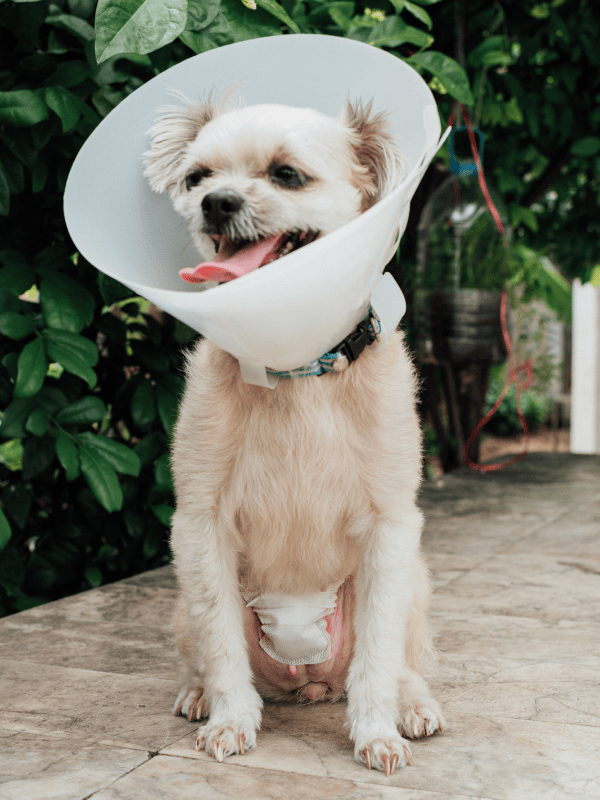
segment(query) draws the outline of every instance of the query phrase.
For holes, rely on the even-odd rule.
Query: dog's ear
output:
[[[217,115],[217,107],[210,96],[206,103],[189,102],[187,106],[169,108],[156,122],[149,132],[151,140],[150,149],[144,154],[145,164],[144,175],[148,178],[151,189],[156,192],[161,193],[174,189],[178,182],[177,168],[185,154],[187,145],[194,141],[200,129]]]
[[[390,130],[387,113],[372,113],[372,101],[365,105],[361,100],[354,103],[348,101],[344,111],[343,120],[354,134],[353,148],[360,168],[357,172],[357,185],[363,196],[363,211],[383,198],[399,184],[406,174],[405,160]]]

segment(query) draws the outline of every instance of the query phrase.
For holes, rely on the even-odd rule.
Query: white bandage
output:
[[[341,583],[327,589],[310,595],[296,596],[270,592],[262,594],[247,603],[247,607],[253,609],[258,615],[264,635],[260,640],[260,645],[269,656],[280,663],[292,665],[319,664],[331,657],[331,639],[326,629],[327,625],[325,617],[335,611],[337,591]],[[244,595],[247,602],[250,595]]]

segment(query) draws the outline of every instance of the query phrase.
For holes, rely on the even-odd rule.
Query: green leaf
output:
[[[161,529],[157,525],[156,528],[152,528],[149,530],[144,538],[142,549],[143,557],[147,560],[153,559],[159,552],[164,539]]]
[[[133,297],[133,291],[118,281],[98,271],[98,284],[102,298],[108,307],[119,301]]]
[[[395,48],[404,43],[410,43],[420,47],[428,47],[434,39],[423,31],[408,25],[401,19],[396,16],[391,16],[386,18],[371,29],[368,38],[369,43],[375,46]]]
[[[10,191],[6,174],[1,164],[0,165],[0,215],[4,216],[8,215],[10,208]]]
[[[178,407],[179,404],[177,396],[164,387],[157,383],[155,388],[157,405],[159,417],[165,431],[170,438],[172,436],[174,427],[177,419]]]
[[[515,206],[511,212],[511,220],[512,226],[516,228],[522,223],[535,233],[538,229],[538,221],[535,213],[531,209],[520,206]]]
[[[65,471],[67,481],[72,481],[79,477],[80,472],[79,465],[79,458],[77,448],[72,438],[60,431],[56,439],[56,454],[60,463]]]
[[[81,469],[92,492],[100,504],[109,512],[119,511],[122,507],[123,501],[123,496],[116,472],[103,456],[93,449],[80,445],[79,450]]]
[[[106,407],[103,401],[99,397],[92,395],[87,395],[62,409],[56,416],[56,421],[61,425],[68,425],[89,424],[100,421],[104,416],[106,412]]]
[[[74,35],[84,42],[90,42],[94,40],[95,36],[94,28],[84,20],[76,16],[65,14],[58,14],[46,18],[46,23],[51,26],[65,30]]]
[[[8,520],[2,510],[0,508],[0,551],[4,549],[8,543],[12,535],[10,524]]]
[[[166,504],[158,504],[156,505],[151,505],[151,509],[157,518],[161,523],[167,527],[170,527],[173,514],[175,510],[174,508]]]
[[[96,566],[92,566],[85,568],[84,573],[85,578],[91,586],[95,588],[101,585],[103,577],[100,569]]]
[[[32,169],[31,181],[32,193],[38,193],[44,189],[46,185],[48,176],[48,161],[45,154],[40,154]]]
[[[7,123],[16,127],[30,127],[48,118],[48,108],[40,96],[34,91],[25,89],[6,92],[0,92],[0,121]]]
[[[21,352],[18,359],[18,369],[14,393],[16,398],[27,398],[36,394],[42,387],[48,368],[48,362],[43,342],[41,338],[37,338],[26,345]]]
[[[98,358],[98,351],[94,343],[83,337],[68,331],[47,328],[42,331],[48,355],[53,361],[57,362],[66,370],[85,380],[90,388],[94,388],[97,382],[97,376],[90,367],[96,365]]]
[[[139,427],[143,428],[150,424],[156,417],[155,395],[154,388],[149,380],[143,379],[136,388],[133,395],[131,405],[131,412],[134,423]]]
[[[44,408],[35,408],[29,416],[25,424],[25,430],[36,436],[42,436],[47,432],[49,424],[48,414]]]
[[[0,167],[0,173],[4,172],[4,177],[10,194],[19,194],[25,189],[25,174],[23,164],[16,158],[10,156],[6,156],[3,163]]]
[[[466,105],[474,105],[474,99],[470,88],[468,76],[463,68],[453,59],[438,51],[426,51],[415,55],[408,59],[408,64],[414,64],[430,72],[442,85],[447,92],[453,97]]]
[[[274,16],[280,21],[286,24],[293,31],[298,34],[302,33],[301,29],[298,26],[289,16],[282,6],[274,0],[256,0],[257,5]]]
[[[22,468],[23,448],[21,439],[13,439],[0,445],[0,462],[11,471],[20,471]],[[25,510],[21,504],[18,511],[21,513]]]
[[[77,435],[77,441],[85,446],[94,450],[99,454],[118,472],[136,477],[138,476],[141,468],[141,463],[137,454],[125,444],[121,443],[102,435],[95,435],[90,432],[85,432]]]
[[[152,52],[174,41],[185,29],[187,14],[187,0],[117,0],[99,0],[96,12],[95,24],[96,32],[96,58],[99,64],[111,56],[123,53],[134,53],[143,54]]]
[[[6,290],[18,296],[30,289],[33,284],[34,278],[33,272],[27,265],[9,264],[0,269],[0,290]]]
[[[600,150],[600,138],[596,137],[586,137],[575,142],[571,147],[571,153],[576,156],[589,157],[596,155]]]
[[[220,0],[188,0],[188,13],[186,26],[186,30],[199,31],[207,27],[216,17],[220,9]]]
[[[404,8],[410,13],[427,26],[428,30],[431,30],[432,26],[432,21],[430,15],[423,9],[411,2],[405,0],[404,4]]]
[[[170,456],[170,452],[165,452],[160,456],[155,465],[154,472],[155,480],[157,488],[163,491],[173,491],[173,477],[171,469]]]
[[[505,66],[512,63],[512,57],[506,49],[506,42],[504,37],[500,36],[490,36],[485,39],[471,51],[468,57],[468,64],[475,67],[490,66]]]
[[[64,62],[58,65],[56,71],[45,81],[45,85],[52,86],[60,86],[65,88],[69,88],[78,85],[91,75],[91,67],[84,61],[78,60]]]
[[[0,424],[0,435],[7,439],[20,439],[26,436],[25,427],[25,423],[34,406],[34,401],[30,399],[17,399],[12,401],[3,413]]]
[[[79,105],[75,97],[66,89],[60,86],[52,86],[45,89],[45,99],[48,106],[51,110],[55,112],[60,119],[62,124],[62,132],[66,133],[76,124],[80,117]]]
[[[93,297],[83,286],[73,279],[65,275],[44,271],[44,276],[40,284],[40,302],[44,318],[49,327],[79,333],[84,327],[92,322],[95,304]]]
[[[55,441],[49,435],[41,437],[31,436],[27,438],[24,445],[22,475],[24,480],[28,481],[33,477],[43,472],[52,464],[55,454]]]
[[[18,313],[12,312],[5,312],[0,315],[0,333],[11,339],[20,340],[32,334],[35,330],[33,322],[30,318]]]

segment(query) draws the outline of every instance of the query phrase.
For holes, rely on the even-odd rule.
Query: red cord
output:
[[[508,355],[510,370],[502,392],[495,404],[474,429],[470,435],[465,445],[464,452],[466,462],[470,468],[484,472],[494,471],[504,468],[521,460],[528,453],[530,442],[530,433],[521,406],[521,392],[530,386],[533,378],[532,368],[529,360],[515,368],[512,346],[506,323],[507,290],[502,292],[501,307],[501,322],[502,332]],[[471,460],[468,451],[481,430],[494,415],[504,399],[512,382],[515,382],[517,411],[525,438],[525,445],[523,451],[516,457],[506,462],[487,465],[479,465]],[[460,106],[467,130],[481,190],[498,230],[503,238],[506,245],[505,231],[500,216],[487,187],[483,169],[470,119],[463,104]],[[527,379],[522,387],[517,373],[526,370]],[[455,115],[455,108],[453,108],[447,125],[453,126]]]
[[[517,462],[523,458],[528,451],[530,442],[530,435],[526,421],[521,408],[521,391],[529,387],[533,378],[532,368],[529,360],[515,368],[512,347],[506,323],[507,292],[503,290],[501,302],[501,321],[502,331],[509,358],[510,371],[501,394],[495,404],[479,423],[470,435],[465,445],[464,452],[466,461],[469,467],[484,472],[499,470]],[[506,462],[487,465],[478,465],[469,458],[469,448],[481,430],[496,412],[504,399],[512,381],[516,387],[516,395],[517,411],[525,437],[525,446],[522,452],[514,458]],[[526,370],[527,379],[522,387],[517,373]]]

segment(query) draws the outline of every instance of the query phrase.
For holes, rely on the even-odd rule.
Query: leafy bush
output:
[[[502,403],[494,415],[488,422],[484,428],[484,432],[501,436],[507,436],[521,433],[522,429],[517,409],[515,384],[511,385]],[[553,403],[551,398],[526,389],[521,394],[521,408],[529,429],[533,431],[546,423],[550,417]],[[499,397],[504,386],[504,380],[500,377],[494,377],[490,381],[486,398],[485,415],[489,412]]]
[[[111,59],[98,66],[94,54],[93,1],[74,0],[50,6],[46,1],[0,4],[0,227],[0,437],[0,615],[166,563],[168,559],[167,530],[173,505],[168,446],[181,384],[181,344],[190,338],[191,331],[170,318],[155,320],[148,303],[132,297],[130,290],[100,274],[76,254],[62,220],[62,195],[69,168],[81,144],[106,113],[157,70],[148,56]],[[178,44],[171,57],[185,57],[185,46]]]

